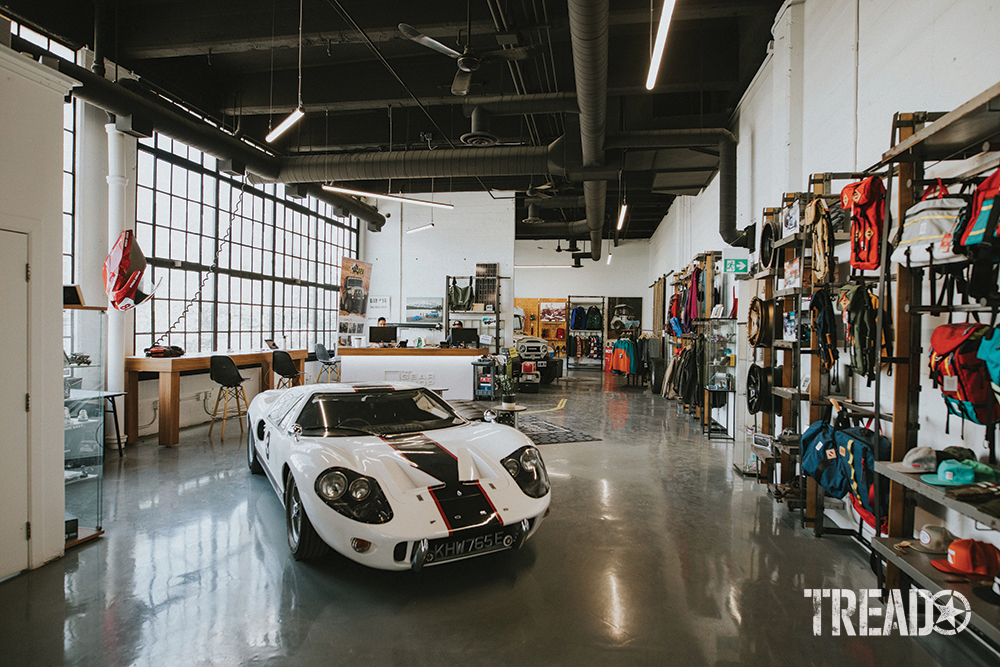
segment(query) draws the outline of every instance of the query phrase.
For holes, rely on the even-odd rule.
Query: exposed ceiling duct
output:
[[[558,139],[548,146],[525,146],[420,150],[285,157],[276,180],[283,183],[352,181],[357,180],[383,180],[391,178],[473,177],[564,174],[562,140]]]
[[[544,220],[539,215],[538,208],[539,210],[538,204],[528,204],[528,216],[521,221],[525,224],[535,225],[544,223]]]
[[[604,146],[606,123],[608,54],[609,0],[569,0],[568,4],[575,80],[579,107],[583,164],[584,168],[601,167],[604,161]],[[601,259],[607,183],[603,180],[589,180],[584,182],[584,196],[586,201],[587,221],[591,239],[591,258],[597,262]]]
[[[557,92],[520,95],[481,96],[465,98],[463,106],[464,112],[467,117],[471,115],[476,108],[482,108],[490,114],[497,116],[549,113],[568,113],[575,114],[579,113],[575,93],[565,93]]]
[[[475,107],[472,112],[471,117],[471,131],[461,136],[462,143],[471,146],[483,147],[496,145],[499,141],[498,137],[490,132],[489,123],[489,113],[482,107]]]
[[[699,129],[638,131],[622,133],[608,139],[607,148],[669,148],[718,146],[719,154],[719,183],[720,187],[719,228],[720,234],[726,243],[735,247],[748,247],[748,238],[746,232],[736,229],[737,172],[736,167],[736,138],[729,130],[722,128],[705,128]]]

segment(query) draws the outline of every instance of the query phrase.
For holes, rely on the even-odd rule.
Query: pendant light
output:
[[[302,97],[302,51],[303,19],[303,0],[300,0],[300,9],[298,31],[298,79],[297,108],[276,127],[269,132],[265,139],[268,144],[274,141],[296,123],[304,116]]]

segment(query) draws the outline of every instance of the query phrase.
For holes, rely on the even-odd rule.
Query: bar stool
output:
[[[246,414],[248,403],[242,384],[247,378],[242,377],[236,364],[230,357],[223,355],[213,355],[210,360],[210,376],[212,380],[220,385],[209,431],[209,437],[211,435],[218,412],[220,400],[225,396],[223,412],[220,418],[222,422],[222,437],[224,441],[226,422],[228,416],[228,404],[231,396],[236,401],[236,415],[239,419],[241,435],[243,431],[242,415]],[[240,399],[242,395],[244,410],[240,411]]]
[[[321,363],[322,367],[317,377],[317,383],[320,383],[324,373],[326,373],[327,382],[332,382],[333,373],[336,373],[337,382],[340,382],[341,376],[341,361],[339,357],[332,357],[322,343],[316,343],[315,348],[316,359]]]
[[[293,386],[296,379],[302,374],[296,367],[290,355],[284,351],[278,350],[273,352],[272,357],[272,369],[280,376],[276,388],[280,390],[283,386],[289,388]]]

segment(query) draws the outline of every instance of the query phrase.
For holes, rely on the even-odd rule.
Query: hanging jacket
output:
[[[591,330],[603,330],[603,319],[601,311],[595,306],[590,306],[587,311],[586,316],[586,329]]]
[[[586,325],[586,318],[585,309],[581,306],[577,306],[572,310],[570,325],[570,329],[584,329]]]

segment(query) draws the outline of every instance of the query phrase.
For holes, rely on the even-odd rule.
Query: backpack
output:
[[[845,340],[845,349],[850,351],[851,359],[850,366],[854,373],[868,379],[869,386],[875,378],[880,357],[891,357],[891,337],[889,333],[891,326],[890,312],[887,308],[883,314],[883,328],[881,346],[875,340],[879,302],[878,297],[865,286],[852,283],[840,288],[838,304],[841,310],[844,324]]]
[[[997,232],[997,221],[1000,216],[1000,206],[996,205],[1000,194],[1000,168],[979,184],[974,193],[971,204],[960,218],[955,231],[955,251],[973,256],[977,252],[973,249],[984,243],[992,256]]]
[[[805,218],[807,227],[811,230],[812,246],[812,279],[815,284],[825,284],[830,282],[832,274],[836,266],[836,261],[833,250],[833,241],[834,235],[831,219],[825,201],[821,198],[816,198],[807,204]]]
[[[679,294],[675,294],[670,297],[670,301],[668,311],[668,319],[679,318],[681,314],[681,297]]]
[[[850,261],[852,268],[863,270],[875,270],[879,268],[881,259],[880,255],[885,206],[884,197],[885,189],[880,177],[874,176],[848,185],[841,191],[841,202],[844,209],[849,210],[851,218]]]
[[[814,291],[810,301],[810,314],[812,329],[816,335],[821,363],[825,369],[829,370],[833,369],[839,356],[839,350],[837,346],[837,336],[835,315],[832,305],[832,299],[828,289],[824,287]]]
[[[801,437],[801,466],[803,473],[815,479],[832,498],[842,499],[850,490],[849,476],[843,474],[844,470],[837,455],[835,430],[825,419],[813,423]]]
[[[950,196],[947,188],[939,178],[937,184],[927,187],[920,201],[905,211],[899,242],[891,257],[892,261],[905,266],[918,267],[947,264],[966,261],[965,257],[954,250],[953,235],[955,231],[959,216],[968,203],[967,199],[961,196]],[[936,189],[937,198],[928,198]]]
[[[891,442],[884,436],[861,426],[847,428],[836,428],[837,456],[842,461],[844,474],[848,477],[850,494],[870,515],[875,513],[875,484],[874,461],[879,460],[889,460],[891,453]],[[888,500],[888,485],[884,483],[881,504],[882,509],[887,508]],[[878,456],[874,451],[877,436]],[[859,512],[864,518],[865,512]]]
[[[930,376],[934,387],[941,390],[949,415],[953,414],[978,424],[988,425],[1000,421],[1000,407],[991,387],[989,371],[986,364],[979,356],[982,340],[989,329],[987,325],[975,323],[961,324],[944,324],[936,327],[931,336],[931,347],[929,359]]]
[[[978,358],[985,363],[989,374],[992,389],[997,400],[1000,404],[1000,329],[994,328],[982,337],[977,354]]]
[[[600,309],[595,306],[590,306],[587,311],[586,316],[586,330],[599,330],[603,329],[603,320]]]

